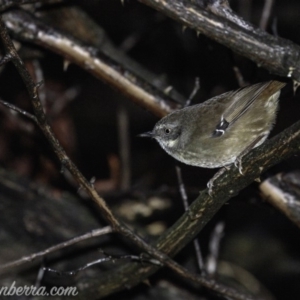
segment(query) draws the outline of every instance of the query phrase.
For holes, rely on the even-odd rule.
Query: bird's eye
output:
[[[166,134],[170,134],[171,133],[171,129],[167,128],[166,127],[165,132]]]

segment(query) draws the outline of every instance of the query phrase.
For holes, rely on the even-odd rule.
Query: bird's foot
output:
[[[242,165],[242,157],[238,157],[235,161],[234,163],[235,167],[237,167],[239,171],[240,174],[243,175],[244,175],[242,171],[243,170]]]
[[[212,198],[212,191],[214,179],[214,176],[212,179],[208,181],[207,185],[209,197],[210,195]]]
[[[226,167],[221,168],[212,178],[211,178],[207,184],[208,190],[208,195],[212,197],[214,182],[217,178],[221,176],[227,169],[228,171],[228,168]]]

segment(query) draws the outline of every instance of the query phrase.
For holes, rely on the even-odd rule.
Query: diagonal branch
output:
[[[260,29],[256,29],[248,30],[221,17],[215,15],[209,12],[187,0],[138,0],[141,2],[150,6],[184,25],[193,29],[224,45],[239,54],[246,57],[254,62],[259,66],[264,68],[277,75],[291,77],[300,83],[300,47],[289,40],[273,36]]]
[[[300,152],[300,121],[299,121],[259,147],[255,149],[243,158],[243,176],[239,172],[233,165],[216,180],[212,198],[207,194],[207,190],[201,192],[197,199],[194,200],[189,209],[178,221],[161,236],[154,245],[161,251],[165,252],[172,256],[179,252],[189,242],[194,239],[215,214],[227,201],[249,185],[265,171],[280,162]],[[80,299],[103,297],[123,289],[126,286],[132,286],[144,280],[156,271],[155,267],[144,268],[132,264],[128,264],[100,278],[92,279],[87,289],[81,292]]]
[[[77,64],[98,78],[109,84],[115,89],[119,91],[127,97],[131,99],[160,117],[164,116],[180,106],[173,101],[168,95],[162,92],[108,56],[97,48],[89,45],[89,46],[83,44],[78,40],[55,29],[47,25],[27,12],[19,10],[14,10],[4,14],[3,18],[8,28],[20,39],[34,43],[50,49],[66,58],[69,61]]]
[[[80,236],[75,237],[67,241],[58,244],[41,251],[23,257],[17,260],[1,265],[0,264],[0,268],[1,272],[6,270],[11,269],[29,262],[31,262],[37,259],[45,256],[49,254],[62,249],[83,241],[92,238],[100,236],[111,233],[112,231],[111,226],[107,226],[102,228],[93,230],[87,233]]]

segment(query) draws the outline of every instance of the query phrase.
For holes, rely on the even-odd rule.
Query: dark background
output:
[[[77,66],[71,64],[67,71],[63,72],[63,59],[47,50],[36,47],[43,53],[39,60],[44,73],[46,90],[54,90],[54,94],[48,93],[48,101],[53,101],[69,88],[78,88],[78,94],[65,108],[63,112],[72,125],[63,128],[68,132],[62,137],[72,136],[69,152],[86,177],[104,181],[110,179],[110,170],[107,157],[114,155],[119,159],[120,147],[118,138],[117,113],[122,106],[128,114],[129,124],[131,181],[129,190],[123,191],[119,188],[119,183],[115,182],[114,188],[101,191],[110,206],[115,207],[125,200],[132,199],[140,203],[150,196],[167,197],[172,203],[172,207],[164,213],[138,219],[142,227],[158,220],[170,227],[184,212],[179,194],[175,166],[180,165],[190,202],[196,198],[199,190],[204,189],[208,181],[217,170],[210,170],[183,165],[166,154],[155,141],[137,138],[138,134],[152,129],[158,118],[124,97]],[[203,35],[197,36],[194,31],[187,29],[183,32],[181,25],[153,10],[133,0],[125,0],[124,6],[118,1],[102,0],[100,1],[75,1],[75,3],[103,28],[116,47],[125,49],[128,55],[160,78],[164,78],[177,90],[187,98],[193,89],[196,76],[200,78],[201,88],[192,103],[198,103],[223,92],[239,88],[233,69],[233,65],[238,66],[244,78],[249,84],[279,78]],[[242,266],[254,275],[277,299],[288,300],[300,299],[300,255],[299,229],[260,196],[257,183],[254,183],[223,207],[201,233],[199,237],[205,256],[208,252],[208,242],[214,226],[220,221],[225,221],[225,234],[221,244],[220,259]],[[18,130],[9,131],[4,117],[5,113],[1,112],[0,126],[2,142],[0,160],[1,166],[37,182],[49,185],[60,191],[66,190],[76,195],[76,190],[64,178],[60,172],[60,167],[42,135],[37,131],[33,138],[22,135]],[[276,23],[278,35],[300,45],[300,2],[277,0],[274,5],[268,31],[272,34],[272,24]],[[281,95],[278,119],[271,136],[282,131],[299,119],[300,109],[299,93],[293,96],[292,83],[288,82]],[[1,74],[1,96],[7,100],[13,99],[29,109],[24,88],[13,66],[8,66]],[[247,20],[257,26],[259,22],[264,1],[230,1],[232,9]],[[262,177],[267,177],[280,172],[287,172],[300,169],[300,158],[296,156],[268,170]],[[195,268],[192,256],[193,250],[190,244],[176,259],[181,263],[188,265],[191,269]],[[129,291],[125,291],[119,296],[123,299],[132,299],[148,292],[147,286]],[[153,282],[170,275],[165,270],[152,278]],[[45,160],[50,164],[49,169],[45,170]],[[127,45],[132,38],[133,44]]]

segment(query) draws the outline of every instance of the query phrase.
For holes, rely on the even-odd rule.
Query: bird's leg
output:
[[[237,167],[239,171],[240,174],[243,175],[242,168],[242,158],[249,152],[258,144],[260,145],[260,141],[264,140],[266,136],[266,134],[261,134],[263,135],[260,135],[252,142],[239,154],[234,162],[235,167]]]
[[[227,170],[229,170],[230,169],[229,165],[224,165],[226,166],[222,166]]]
[[[242,168],[242,158],[246,153],[242,156],[240,154],[236,159],[234,163],[235,167],[237,167],[239,171],[240,174],[243,175]]]
[[[219,177],[227,170],[228,170],[228,167],[222,167],[209,181],[207,184],[208,189],[208,193],[211,197],[212,195],[212,190],[214,181]]]
[[[242,170],[242,158],[258,144],[260,145],[260,141],[262,141],[266,136],[267,135],[264,134],[260,135],[243,150],[238,156],[234,162],[235,167],[237,167],[239,171],[240,174],[243,175]],[[219,177],[227,170],[230,168],[228,166],[224,166],[223,168],[219,170],[207,184],[208,189],[208,193],[211,197],[212,195],[212,190],[214,181]]]

